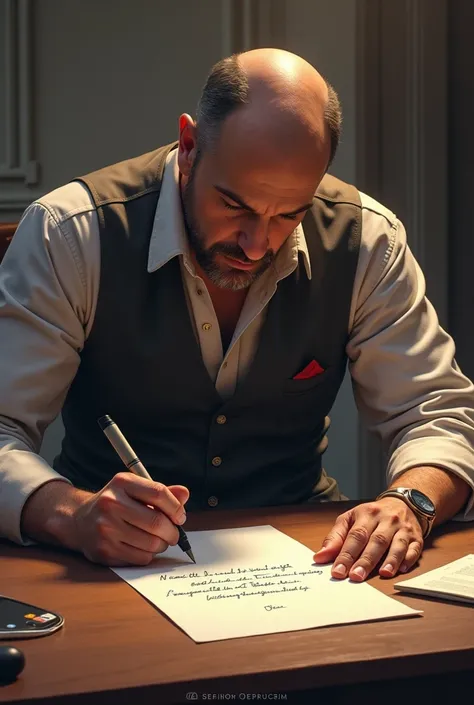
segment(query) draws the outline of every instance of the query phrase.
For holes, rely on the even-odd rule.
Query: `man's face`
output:
[[[241,135],[228,128],[232,115],[226,122],[214,148],[191,158],[187,175],[182,173],[182,197],[184,216],[191,248],[201,269],[216,286],[237,291],[249,287],[273,262],[280,248],[303,218],[312,203],[313,195],[324,172],[327,161],[325,155],[311,154],[295,141],[294,148],[281,149],[275,140],[256,139],[256,134]],[[179,164],[183,163],[182,144],[180,143]]]

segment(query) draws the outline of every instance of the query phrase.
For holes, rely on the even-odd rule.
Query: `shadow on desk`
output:
[[[452,537],[453,541],[455,540],[464,533],[472,532],[473,522],[450,521],[433,529],[431,533],[425,541],[424,544],[424,552],[425,552],[438,547],[439,540],[443,537],[443,544],[447,542],[451,543],[448,537]]]
[[[114,583],[120,580],[113,572],[105,567],[91,562],[81,555],[62,548],[41,545],[21,547],[0,539],[0,548],[1,554],[4,558],[8,557],[10,562],[9,573],[11,577],[15,578],[15,564],[18,563],[18,575],[25,573],[24,563],[31,563],[31,568],[28,572],[32,575],[42,576],[42,582],[48,582],[48,574],[52,583],[62,579],[68,582],[75,583]]]
[[[393,680],[378,681],[348,686],[336,686],[325,688],[288,693],[286,698],[280,698],[279,702],[285,702],[289,705],[418,705],[425,703],[429,705],[448,705],[457,694],[472,692],[472,685],[473,675],[472,671],[461,671],[456,673],[407,678],[400,678]]]

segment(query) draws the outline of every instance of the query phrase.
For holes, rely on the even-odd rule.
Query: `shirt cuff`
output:
[[[54,480],[61,480],[71,484],[69,480],[53,470],[45,460],[31,451],[11,450],[0,455],[0,535],[10,540],[23,545],[31,545],[35,543],[21,536],[21,516],[24,505],[29,496],[43,485]]]
[[[455,521],[474,521],[474,450],[454,439],[425,437],[405,442],[394,451],[389,462],[387,472],[389,482],[391,483],[404,472],[414,467],[421,466],[432,466],[447,470],[461,478],[470,486],[471,492],[463,511],[451,518]]]

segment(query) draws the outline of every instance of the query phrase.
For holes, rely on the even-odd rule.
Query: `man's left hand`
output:
[[[340,579],[348,577],[352,580],[359,582],[363,581],[379,563],[384,558],[378,573],[383,577],[393,577],[398,571],[406,573],[420,558],[423,548],[423,539],[421,527],[414,513],[402,500],[391,497],[387,497],[380,500],[356,506],[338,517],[333,527],[323,542],[323,547],[314,556],[315,563],[326,563],[333,562],[332,577]]]

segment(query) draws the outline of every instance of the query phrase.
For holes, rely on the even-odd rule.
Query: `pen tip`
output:
[[[196,565],[196,561],[193,554],[192,550],[191,549],[185,552],[187,553],[187,554]]]

